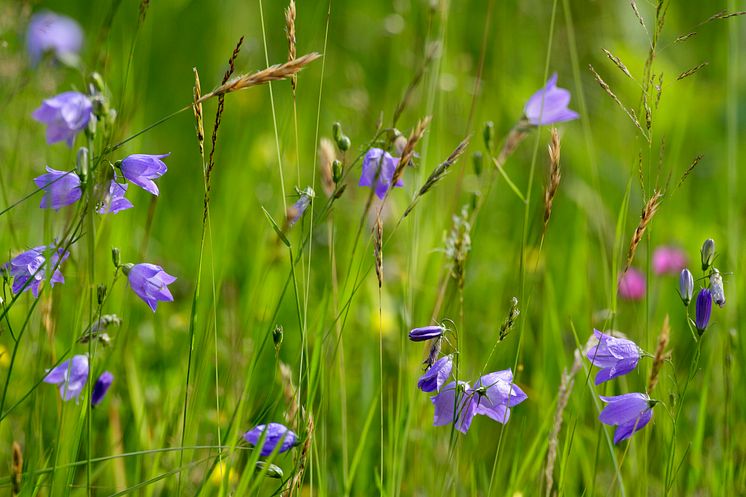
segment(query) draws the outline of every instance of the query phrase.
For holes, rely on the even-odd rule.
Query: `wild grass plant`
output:
[[[586,495],[746,495],[744,409],[738,390],[746,352],[739,330],[741,246],[744,67],[741,61],[745,7],[732,0],[716,5],[661,1],[608,3],[467,1],[328,2],[120,2],[11,3],[0,5],[0,132],[0,212],[4,253],[0,346],[0,483],[10,495],[466,495],[481,496]]]

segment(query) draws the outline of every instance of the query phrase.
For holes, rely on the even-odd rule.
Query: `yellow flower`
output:
[[[9,367],[10,363],[10,354],[7,348],[2,345],[0,345],[0,367],[5,367],[5,368]]]
[[[213,485],[218,486],[222,485],[227,464],[221,460],[215,467],[210,477],[210,481]],[[238,481],[238,476],[231,466],[229,471],[228,476],[229,483],[234,484]]]

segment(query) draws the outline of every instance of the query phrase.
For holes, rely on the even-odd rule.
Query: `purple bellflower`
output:
[[[511,369],[506,370],[490,373],[481,377],[474,386],[474,390],[477,394],[475,400],[477,403],[476,414],[485,415],[498,422],[504,425],[509,420],[511,408],[527,399],[527,395],[517,385],[513,384],[513,377]]]
[[[102,214],[110,213],[115,214],[121,211],[134,207],[132,203],[125,197],[126,192],[129,185],[117,182],[115,177],[111,182],[107,193],[96,210],[97,213]]]
[[[91,395],[91,406],[94,407],[98,405],[103,399],[112,383],[114,379],[113,374],[108,371],[104,371],[99,377],[96,382],[93,388]]]
[[[48,11],[42,11],[32,16],[28,27],[26,42],[28,53],[32,63],[36,65],[41,59],[45,52],[52,52],[56,59],[65,62],[73,62],[77,57],[83,43],[83,33],[77,22],[71,18]]]
[[[577,113],[567,108],[571,98],[570,91],[556,86],[558,74],[554,73],[547,82],[545,87],[534,93],[529,99],[525,105],[524,110],[524,115],[532,126],[547,125],[573,120],[579,117]]]
[[[55,283],[64,283],[64,278],[60,270],[61,264],[69,257],[69,252],[51,245],[49,246],[39,246],[22,253],[10,260],[4,267],[13,279],[12,290],[14,295],[30,289],[35,298],[39,295],[40,285],[45,278],[47,269],[54,269],[50,282],[53,287]],[[45,254],[47,250],[53,251],[48,267]]]
[[[425,341],[432,339],[438,338],[444,334],[445,330],[444,326],[436,325],[432,325],[434,326],[429,326],[417,328],[412,329],[409,333],[409,339],[414,342]]]
[[[51,208],[58,210],[62,207],[72,204],[79,200],[82,194],[80,177],[73,172],[68,172],[56,170],[47,166],[47,173],[34,179],[35,185],[44,191],[40,206],[42,208]]]
[[[467,432],[475,415],[479,414],[484,415],[502,424],[506,423],[510,416],[510,408],[526,400],[527,396],[517,385],[513,384],[513,373],[510,369],[483,375],[472,389],[468,383],[462,381],[449,383],[437,395],[430,398],[435,407],[434,426],[442,426],[454,422],[457,430],[463,433]]]
[[[429,393],[435,391],[439,391],[443,384],[447,381],[452,369],[452,355],[447,355],[437,360],[418,380],[418,387],[421,391]]]
[[[173,297],[167,286],[177,280],[175,277],[165,272],[161,266],[148,263],[141,263],[139,264],[122,266],[128,277],[130,285],[133,291],[155,312],[159,301],[164,301],[173,302]]]
[[[142,188],[152,194],[158,196],[159,190],[157,186],[152,180],[158,178],[167,172],[167,166],[161,159],[168,157],[170,153],[160,155],[138,154],[132,154],[121,161],[120,167],[122,174],[126,180],[131,182]]]
[[[710,290],[706,288],[702,288],[698,294],[696,299],[695,316],[695,325],[700,335],[706,330],[710,320],[712,307],[712,298]]]
[[[637,365],[642,354],[641,350],[633,341],[621,338],[617,338],[594,329],[593,333],[598,341],[598,344],[590,347],[586,350],[586,355],[593,365],[603,368],[597,374],[595,380],[596,385],[626,374],[634,370]]]
[[[640,430],[649,423],[652,418],[652,407],[658,402],[650,399],[648,395],[641,393],[630,393],[622,395],[608,397],[600,396],[601,400],[608,404],[600,413],[599,420],[605,424],[618,426],[614,436],[614,445],[631,437],[635,432]]]
[[[399,158],[392,157],[388,152],[378,148],[370,148],[363,159],[362,174],[358,185],[372,187],[376,195],[379,199],[383,199],[390,187],[396,169],[399,162]],[[394,186],[401,188],[404,184],[400,178]]]
[[[463,433],[467,432],[476,413],[476,403],[472,401],[474,394],[468,383],[461,381],[457,384],[454,380],[441,389],[439,394],[430,398],[434,406],[434,426],[444,426],[454,422],[457,430]]]
[[[48,144],[64,141],[71,147],[78,132],[86,127],[91,118],[92,104],[86,95],[72,90],[44,100],[41,106],[32,113],[32,117],[37,121],[47,125],[46,138]]]
[[[61,397],[65,401],[75,398],[77,400],[84,388],[88,378],[89,366],[88,357],[84,355],[76,355],[71,359],[65,361],[48,372],[47,376],[43,380],[45,383],[58,384]]]
[[[254,446],[258,445],[266,429],[267,432],[261,450],[260,455],[264,457],[269,456],[280,443],[278,453],[286,452],[298,443],[298,438],[296,434],[285,426],[279,423],[270,423],[266,425],[259,425],[244,434],[242,438]]]

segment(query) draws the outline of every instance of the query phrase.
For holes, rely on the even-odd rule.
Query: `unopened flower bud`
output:
[[[337,140],[336,140],[338,148],[342,151],[346,151],[349,149],[351,145],[351,141],[349,137],[345,135],[341,135],[339,139]]]
[[[412,329],[409,334],[409,339],[416,342],[419,341],[424,341],[441,337],[445,331],[445,328],[439,325],[435,325],[433,326],[429,326]]]
[[[472,161],[474,172],[477,176],[481,175],[483,168],[483,156],[481,152],[475,151],[472,156]]]
[[[714,259],[715,251],[715,242],[712,238],[705,240],[701,249],[701,256],[702,270],[705,271],[712,265]]]
[[[115,267],[116,268],[120,267],[121,263],[121,256],[120,251],[117,247],[113,247],[111,253],[112,257],[112,261]]]
[[[343,169],[341,161],[335,159],[332,163],[332,175],[334,183],[339,183],[342,179],[343,173]]]
[[[82,183],[86,182],[88,171],[88,164],[89,152],[86,147],[80,147],[77,153],[76,166],[76,173],[80,178]]]
[[[488,121],[484,126],[483,135],[484,144],[487,150],[491,152],[494,148],[494,143],[495,133],[494,124],[492,121]]]
[[[89,82],[97,92],[103,93],[105,89],[105,85],[102,76],[97,72],[92,72],[89,77]]]
[[[712,299],[710,290],[704,287],[699,293],[697,297],[696,304],[695,324],[700,336],[704,333],[709,323],[711,314],[712,304]]]
[[[277,325],[273,331],[272,334],[273,341],[275,346],[275,348],[279,348],[282,343],[283,339],[284,331],[283,327],[281,325]]]
[[[105,299],[107,292],[107,286],[102,284],[97,286],[97,301],[98,305],[102,305]]]
[[[334,141],[338,141],[342,135],[342,131],[341,124],[338,122],[334,122],[332,128]]]
[[[726,301],[724,293],[722,274],[714,267],[710,277],[710,289],[712,297],[715,303],[721,308],[725,305]]]
[[[691,301],[693,295],[694,283],[693,276],[691,272],[686,268],[681,271],[680,275],[679,288],[681,299],[685,306],[688,306]]]

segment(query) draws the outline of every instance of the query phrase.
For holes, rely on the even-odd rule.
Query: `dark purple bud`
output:
[[[112,373],[105,371],[99,376],[93,388],[91,396],[91,406],[94,407],[98,405],[103,399],[112,383],[114,378]]]
[[[430,326],[417,328],[411,330],[409,334],[409,340],[417,342],[430,340],[442,336],[445,331],[445,328],[439,325],[434,326]]]
[[[693,294],[694,282],[692,273],[686,268],[681,271],[680,276],[679,286],[680,294],[681,298],[685,306],[688,306],[692,298]]]
[[[704,288],[697,294],[696,305],[696,316],[695,325],[701,336],[708,326],[710,320],[712,307],[712,299],[710,289]]]

